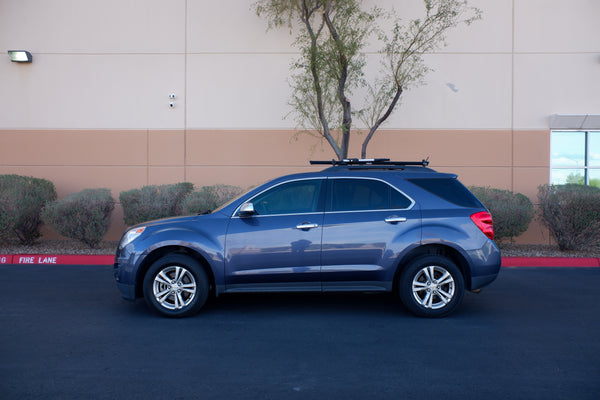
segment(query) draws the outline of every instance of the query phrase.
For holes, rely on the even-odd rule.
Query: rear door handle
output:
[[[387,223],[394,224],[401,222],[405,222],[408,220],[404,217],[400,217],[392,216],[385,219],[386,224]]]
[[[304,223],[297,225],[296,228],[302,230],[307,230],[318,227],[318,224],[314,223]]]

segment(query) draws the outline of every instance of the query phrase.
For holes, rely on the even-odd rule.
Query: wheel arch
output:
[[[163,257],[170,254],[180,254],[189,256],[199,263],[206,273],[209,279],[210,289],[210,294],[215,294],[215,279],[213,271],[206,259],[201,254],[194,250],[184,246],[177,246],[173,245],[171,246],[166,246],[155,249],[144,258],[138,269],[136,280],[136,297],[143,297],[143,282],[147,271],[154,262]]]
[[[401,258],[396,269],[393,282],[393,291],[398,292],[398,284],[400,276],[407,265],[417,258],[428,255],[437,255],[445,257],[453,261],[460,270],[464,279],[465,287],[469,291],[471,287],[470,270],[469,265],[465,257],[456,249],[450,246],[443,244],[426,244],[413,249]]]

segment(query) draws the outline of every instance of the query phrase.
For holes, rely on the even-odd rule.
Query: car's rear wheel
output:
[[[209,283],[206,273],[200,264],[189,256],[178,254],[172,254],[164,257],[154,262],[146,273],[143,284],[144,298],[151,308],[163,315],[170,317],[184,317],[197,313],[206,302],[209,291]]]
[[[398,282],[399,294],[404,305],[414,314],[423,317],[442,317],[448,315],[456,309],[462,300],[464,293],[464,278],[456,264],[446,257],[435,255],[426,255],[413,260],[403,271]]]

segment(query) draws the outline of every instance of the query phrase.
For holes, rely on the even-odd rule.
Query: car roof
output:
[[[319,172],[328,176],[342,175],[367,176],[376,176],[385,177],[391,174],[395,177],[400,177],[405,179],[414,178],[456,178],[457,175],[441,173],[428,167],[429,162],[426,158],[420,161],[392,161],[387,158],[375,158],[371,159],[349,159],[325,161],[310,161],[310,165],[332,165]]]
[[[457,174],[445,173],[439,172],[433,169],[425,167],[413,167],[415,166],[395,167],[371,166],[367,168],[366,166],[361,167],[345,166],[334,166],[319,171],[298,173],[294,174],[281,176],[269,182],[272,183],[293,179],[303,179],[325,177],[368,177],[377,178],[385,180],[390,178],[403,179],[432,178],[441,178],[452,179],[457,178]]]
[[[359,168],[351,167],[331,167],[320,171],[319,175],[327,175],[328,177],[343,176],[372,177],[377,177],[385,179],[391,177],[403,179],[430,178],[448,178],[452,179],[458,177],[454,174],[442,173],[430,168],[422,167],[385,168],[381,167],[367,168],[363,167]]]

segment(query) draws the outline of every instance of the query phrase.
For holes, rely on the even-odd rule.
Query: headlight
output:
[[[119,245],[120,248],[123,248],[134,240],[142,234],[146,228],[144,227],[137,227],[139,228],[130,229],[123,237]]]

